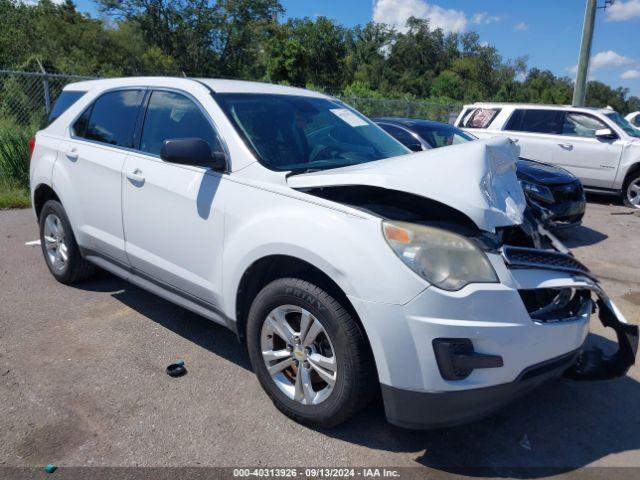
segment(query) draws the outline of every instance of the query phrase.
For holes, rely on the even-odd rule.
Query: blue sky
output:
[[[514,58],[525,55],[529,57],[528,66],[549,69],[558,75],[574,76],[572,69],[577,62],[585,5],[585,0],[454,0],[280,0],[286,9],[286,16],[297,17],[324,15],[348,26],[365,23],[373,19],[402,26],[406,18],[411,15],[428,18],[435,24],[449,31],[477,31],[482,40],[497,47],[504,58]],[[622,86],[629,88],[632,94],[640,96],[640,52],[638,34],[640,27],[640,0],[617,0],[614,6],[605,11],[598,10],[592,56],[591,77],[605,82],[615,87]],[[96,15],[92,0],[77,0],[78,9]],[[605,0],[598,0],[599,5],[604,5]]]

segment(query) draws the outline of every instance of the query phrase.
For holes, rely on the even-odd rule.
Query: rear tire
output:
[[[623,201],[626,207],[637,209],[640,209],[640,171],[635,171],[625,183],[623,190]]]
[[[247,320],[247,346],[252,366],[263,388],[280,411],[297,422],[317,427],[332,427],[344,422],[369,403],[375,391],[376,377],[369,349],[362,329],[345,308],[329,294],[310,282],[293,278],[282,278],[272,282],[261,290],[252,303]]]
[[[40,240],[43,254],[47,265],[54,278],[63,284],[71,284],[88,278],[95,273],[96,267],[83,258],[74,236],[69,220],[62,205],[57,200],[49,200],[43,205],[39,218]]]

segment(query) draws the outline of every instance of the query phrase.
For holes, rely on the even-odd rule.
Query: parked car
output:
[[[601,193],[620,195],[627,206],[640,209],[640,133],[615,110],[551,105],[492,103],[477,103],[463,108],[455,123],[456,126],[481,138],[505,135],[519,144],[522,156],[550,163],[567,169],[581,180],[585,189]]]
[[[549,164],[521,158],[517,161],[517,169],[516,173],[526,195],[528,204],[538,219],[548,228],[556,229],[572,227],[580,224],[584,215],[586,204],[584,193],[580,180],[566,170]],[[420,151],[463,143],[478,139],[472,135],[448,124],[425,120],[391,117],[375,119],[376,123],[395,138],[413,151]]]
[[[525,216],[525,198],[515,175],[513,145],[506,139],[480,141],[414,154],[358,112],[331,97],[302,89],[243,81],[151,77],[85,81],[66,86],[59,101],[70,95],[80,96],[33,140],[30,173],[33,206],[39,225],[43,256],[52,275],[63,284],[89,279],[96,266],[235,331],[246,345],[253,368],[264,390],[282,412],[299,422],[330,427],[348,419],[381,390],[388,420],[405,427],[436,427],[469,421],[487,414],[544,381],[568,370],[578,378],[609,378],[623,375],[634,361],[638,327],[627,324],[590,271]],[[595,302],[602,320],[617,332],[620,350],[613,358],[582,350]]]
[[[636,111],[629,114],[624,118],[634,127],[639,130],[640,130],[640,111]]]

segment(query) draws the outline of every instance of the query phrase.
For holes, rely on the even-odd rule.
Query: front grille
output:
[[[504,259],[510,268],[536,268],[565,271],[573,273],[579,273],[591,275],[590,270],[572,256],[556,252],[536,249],[506,246],[502,250]]]
[[[557,186],[549,186],[554,198],[556,203],[561,203],[574,201],[578,201],[582,199],[584,195],[584,193],[581,185],[576,184],[572,183],[572,184],[561,185]]]

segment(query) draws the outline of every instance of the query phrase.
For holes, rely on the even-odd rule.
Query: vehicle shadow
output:
[[[599,193],[585,192],[587,203],[595,203],[603,205],[608,205],[623,206],[623,203],[620,197],[616,195],[611,195],[603,194]]]
[[[555,474],[571,472],[613,454],[640,448],[640,431],[636,428],[640,421],[636,398],[640,393],[640,384],[629,376],[612,381],[594,382],[582,382],[560,379],[548,383],[489,418],[470,424],[452,428],[426,431],[410,431],[394,427],[385,422],[383,409],[380,400],[347,424],[336,429],[323,431],[326,435],[372,448],[400,452],[416,452],[416,463],[447,473],[481,477],[540,478]],[[597,345],[607,353],[615,350],[615,343],[597,335],[589,334],[588,343]]]
[[[459,427],[427,431],[414,431],[398,428],[386,422],[380,397],[349,422],[332,429],[314,429],[325,436],[373,449],[401,453],[414,453],[416,463],[449,474],[462,474],[478,477],[540,478],[554,474],[570,472],[617,453],[640,449],[640,411],[637,407],[637,400],[640,396],[640,384],[629,376],[614,381],[598,382],[578,382],[561,379],[548,383],[487,419]],[[219,355],[244,369],[251,370],[245,350],[231,331],[204,318],[187,311],[107,273],[101,273],[96,280],[82,284],[79,288],[109,293],[121,302],[153,321],[214,354]],[[597,345],[607,352],[613,351],[616,344],[599,335],[590,334],[588,341]]]
[[[608,235],[583,225],[571,228],[572,229],[561,230],[554,233],[568,248],[573,248],[593,245],[601,242],[607,239]]]
[[[95,279],[73,286],[84,290],[109,293],[112,297],[161,326],[211,352],[224,358],[247,370],[252,370],[244,348],[239,342],[237,336],[227,328],[161,298],[111,274],[99,269]]]

